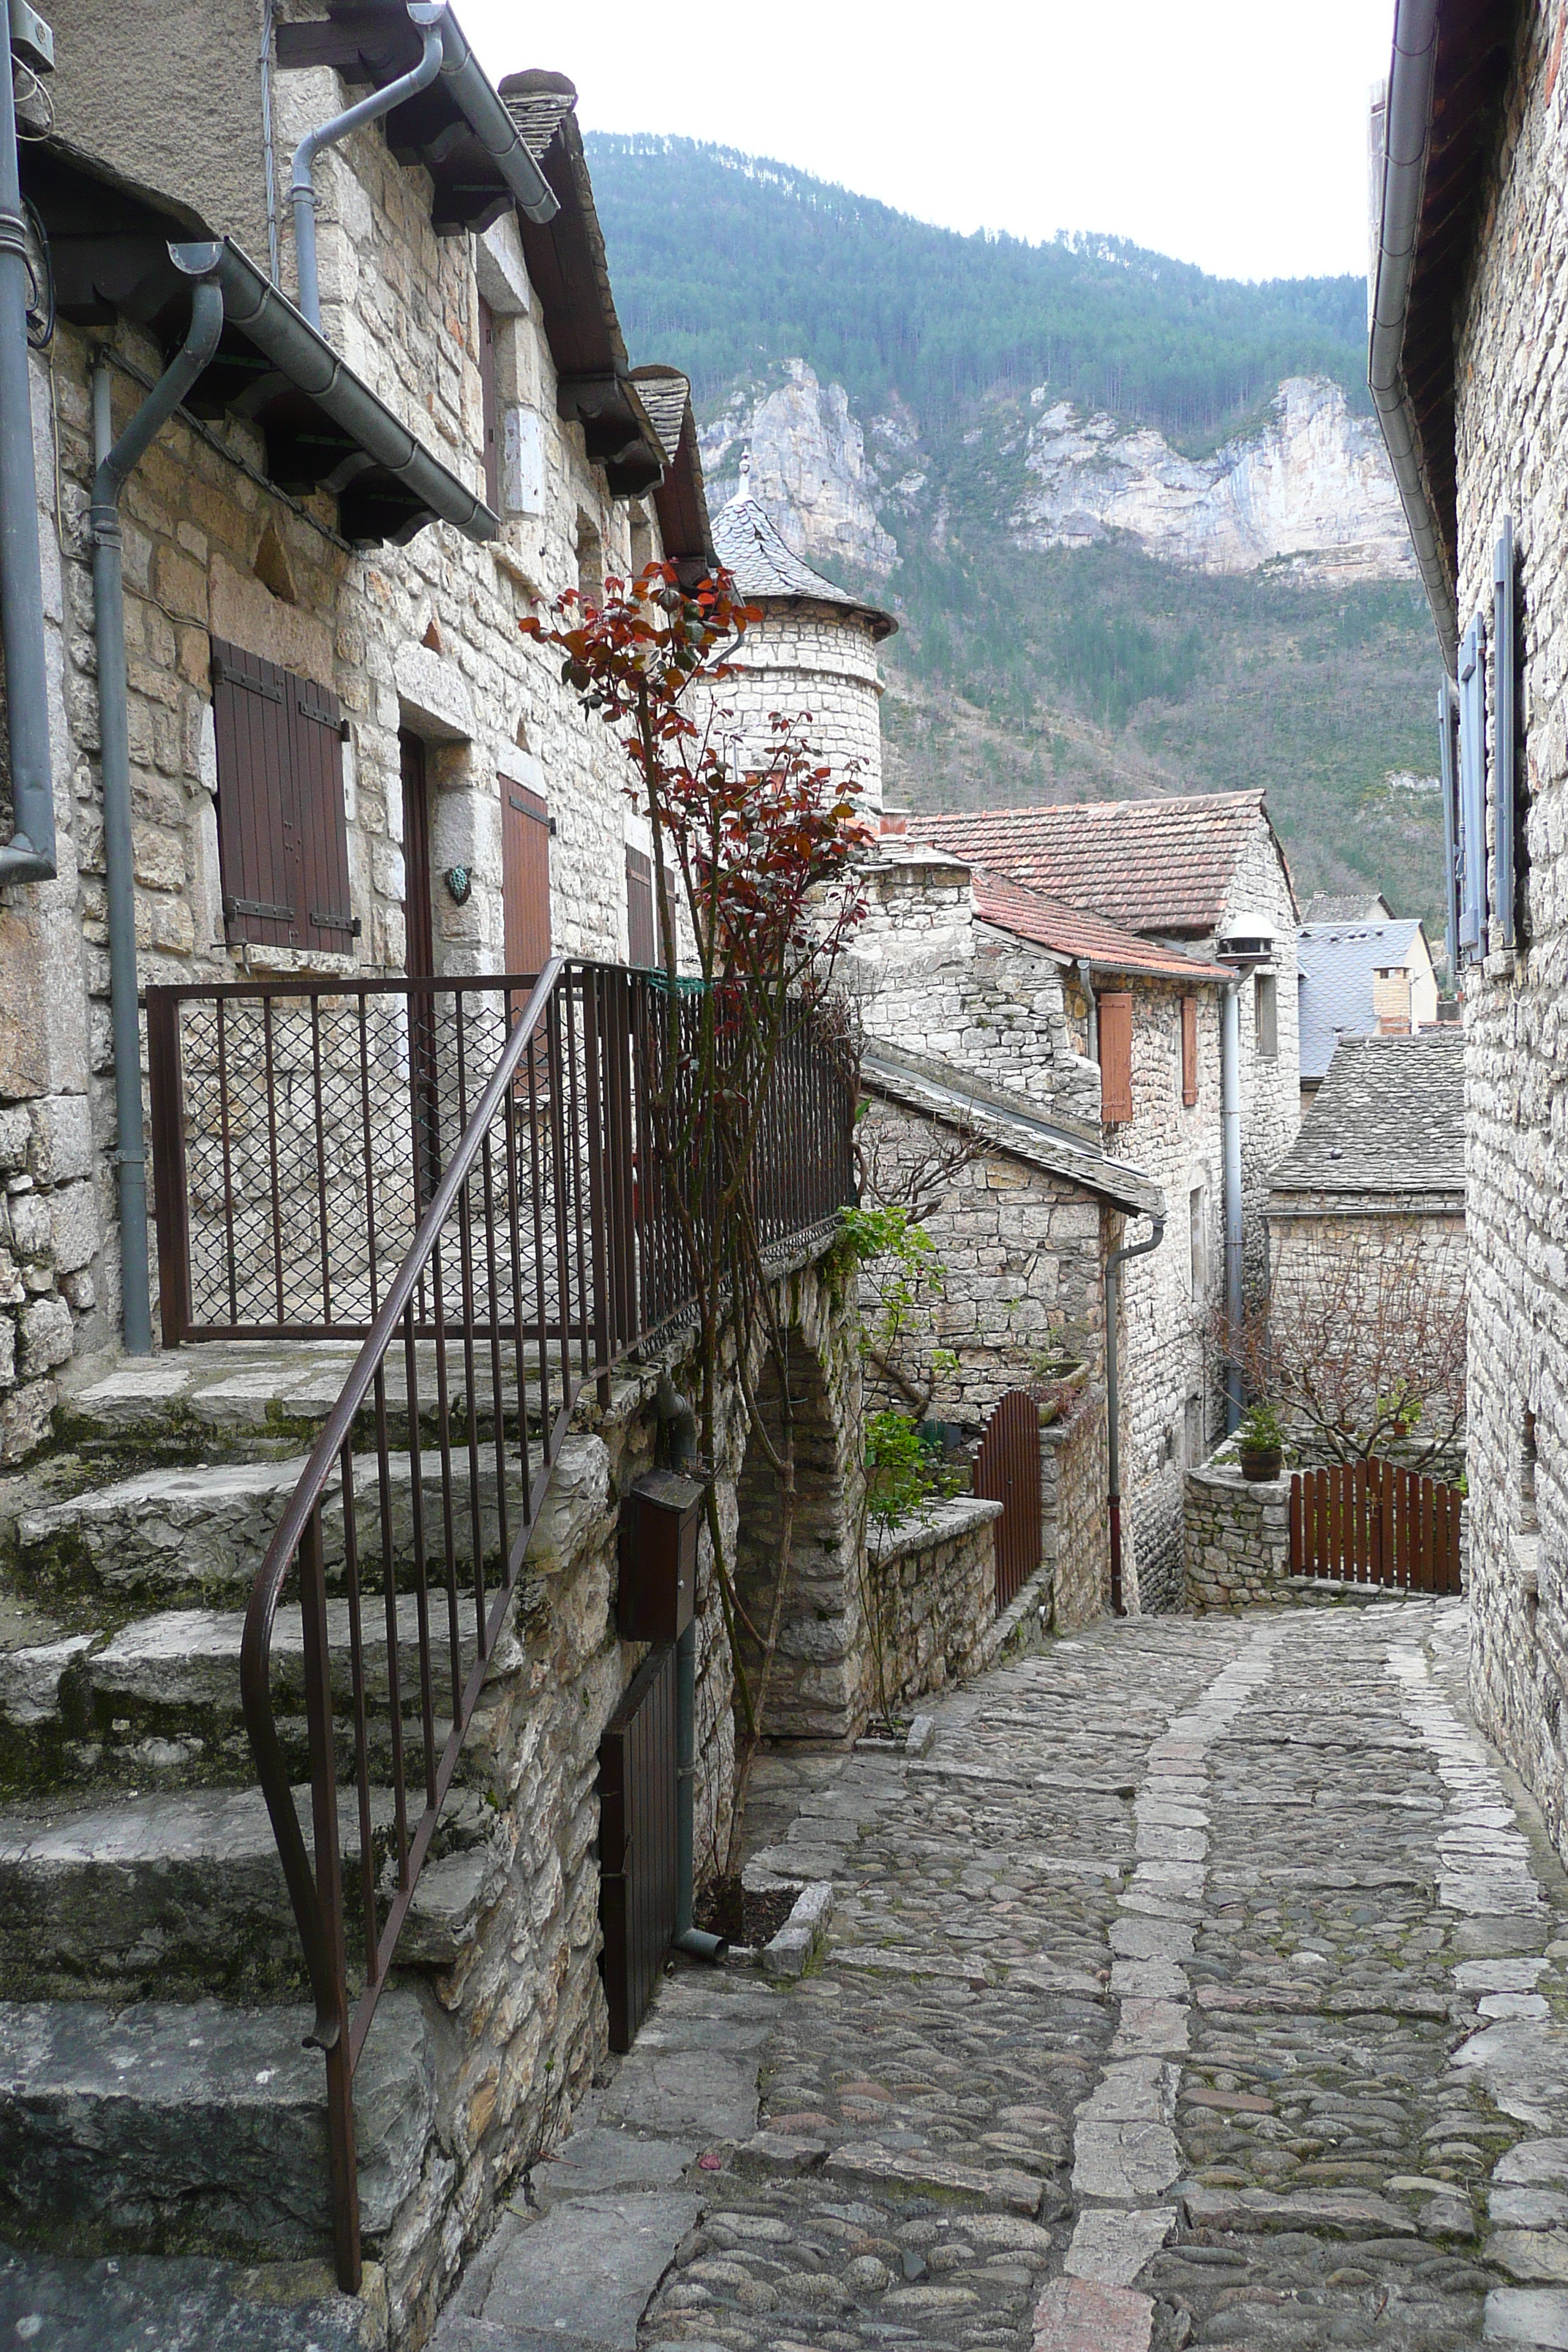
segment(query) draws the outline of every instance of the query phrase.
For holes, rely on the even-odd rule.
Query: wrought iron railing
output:
[[[584,1385],[596,1381],[605,1402],[616,1360],[670,1324],[692,1298],[694,1268],[652,1144],[652,1089],[680,1075],[680,1033],[697,1010],[654,974],[555,961],[539,977],[455,982],[269,982],[148,992],[156,1190],[166,1335],[312,1335],[365,1330],[364,1342],[279,1524],[251,1594],[240,1661],[245,1717],[300,1933],[326,2065],[335,2247],[340,2281],[353,2291],[361,2276],[353,2081],[566,1431]],[[805,1019],[784,1043],[762,1110],[752,1196],[756,1239],[764,1250],[804,1242],[851,1197],[851,1086],[839,1054]],[[286,1613],[298,1627],[304,1705],[273,1639]],[[342,1775],[357,1855],[345,1885],[338,1804]],[[294,1797],[301,1775],[310,1789],[308,1832]]]

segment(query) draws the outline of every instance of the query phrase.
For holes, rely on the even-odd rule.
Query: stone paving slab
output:
[[[378,2273],[368,2273],[365,2292],[355,2299],[338,2294],[325,2264],[268,2264],[258,2270],[203,2259],[124,2256],[115,2260],[80,2261],[11,2252],[0,2258],[0,2344],[46,2352],[382,2352],[387,2341],[385,2304]]]

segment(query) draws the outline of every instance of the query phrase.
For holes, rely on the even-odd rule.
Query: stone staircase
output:
[[[240,1715],[239,1661],[245,1603],[272,1530],[357,1352],[353,1346],[243,1344],[189,1349],[121,1369],[77,1391],[61,1412],[59,1450],[0,1486],[0,2240],[64,2254],[157,2253],[288,2261],[323,2255],[331,2243],[321,2060],[301,2043],[310,2022],[296,1930]],[[373,2246],[417,2178],[436,2105],[436,2063],[416,1982],[385,1992],[355,2078],[363,2235]],[[455,1787],[398,1950],[399,1964],[441,1966],[468,1940],[495,1885],[485,1806]],[[288,1704],[300,1690],[300,1619],[284,1604],[275,1642],[285,1747],[304,1779],[305,1727]],[[365,1614],[373,1774],[392,1727],[382,1610],[367,1593]],[[345,1769],[341,1819],[345,1873],[359,1866],[359,1808]],[[376,1790],[371,1809],[379,1870],[394,1807],[390,1791]],[[417,1755],[417,1717],[404,1696],[405,1739]],[[393,1487],[410,1488],[407,1450],[394,1459]],[[398,1600],[399,1633],[414,1631],[412,1593]],[[494,1519],[493,1476],[479,1507]],[[450,1702],[437,1677],[437,1721]]]

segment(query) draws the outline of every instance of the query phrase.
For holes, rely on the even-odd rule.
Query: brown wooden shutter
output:
[[[628,845],[626,851],[627,908],[628,962],[635,968],[651,968],[659,961],[654,910],[653,871],[650,857]]]
[[[1184,1107],[1193,1107],[1197,1103],[1199,1089],[1198,1008],[1196,997],[1185,995],[1181,1002],[1182,1067],[1182,1100]]]
[[[292,772],[295,783],[300,871],[300,941],[304,947],[339,953],[352,952],[360,926],[353,912],[342,773],[342,725],[339,699],[331,691],[302,678],[287,678]]]
[[[480,297],[479,303],[479,361],[480,378],[484,468],[487,502],[499,513],[500,503],[500,420],[497,382],[495,318],[488,303]]]
[[[1132,1118],[1131,1068],[1132,1024],[1132,996],[1126,992],[1101,993],[1098,1002],[1098,1026],[1102,1098],[1101,1116],[1103,1123],[1125,1123]]]
[[[500,778],[502,814],[502,856],[505,969],[511,973],[538,975],[551,954],[549,821],[545,803],[540,795],[504,774]]]

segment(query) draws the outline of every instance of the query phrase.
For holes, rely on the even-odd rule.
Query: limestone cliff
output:
[[[896,545],[879,520],[873,495],[877,486],[867,466],[863,434],[840,384],[823,385],[803,359],[785,362],[785,383],[760,398],[740,394],[702,436],[701,454],[711,501],[717,506],[732,495],[738,485],[740,459],[750,447],[752,492],[794,548],[811,561],[844,563],[858,571],[885,575],[897,559]]]
[[[1415,567],[1391,470],[1373,420],[1351,415],[1342,388],[1324,377],[1295,377],[1282,383],[1262,433],[1231,442],[1202,461],[1184,457],[1154,430],[1132,428],[1110,415],[1090,414],[1037,390],[1025,461],[1030,485],[1011,518],[1018,542],[1035,548],[1088,546],[1125,531],[1153,558],[1212,573],[1242,573],[1281,557],[1318,574],[1352,580],[1411,576]]]

